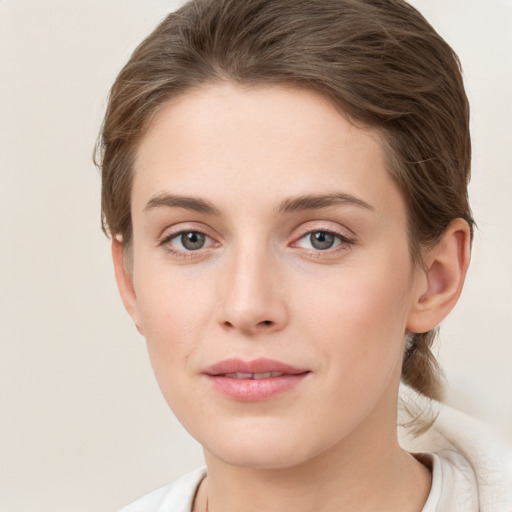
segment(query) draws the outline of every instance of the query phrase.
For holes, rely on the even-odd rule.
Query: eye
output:
[[[203,233],[198,231],[184,231],[171,235],[162,242],[171,246],[175,250],[185,252],[200,250],[212,244],[212,239]]]
[[[305,249],[313,249],[316,251],[325,251],[341,245],[343,243],[350,243],[350,240],[342,235],[326,230],[318,230],[309,232],[302,236],[296,244],[298,246]]]

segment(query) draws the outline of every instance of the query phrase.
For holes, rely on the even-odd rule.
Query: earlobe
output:
[[[417,282],[414,299],[407,326],[410,332],[420,333],[428,331],[438,326],[454,307],[461,293],[470,260],[470,229],[468,224],[465,220],[458,218],[451,222],[438,244],[429,251],[425,258],[426,266]]]
[[[114,238],[112,240],[112,255],[117,285],[124,305],[127,311],[132,318],[139,333],[143,335],[143,330],[141,324],[137,298],[133,284],[133,280],[126,268],[124,250],[122,242]]]

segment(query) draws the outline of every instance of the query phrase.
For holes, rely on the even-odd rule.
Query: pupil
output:
[[[323,250],[331,248],[334,244],[335,238],[333,234],[326,232],[321,231],[310,234],[310,238],[311,244],[315,249]]]
[[[181,234],[181,240],[182,244],[186,249],[191,250],[197,250],[202,248],[204,244],[205,240],[205,235],[197,232],[189,232]]]

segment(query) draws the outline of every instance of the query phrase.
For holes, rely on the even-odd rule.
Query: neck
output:
[[[222,461],[209,452],[204,451],[209,474],[198,494],[195,510],[199,512],[205,511],[207,498],[209,512],[281,512],[288,509],[297,512],[361,512],[378,510],[384,512],[400,510],[404,512],[420,512],[428,496],[431,480],[430,472],[411,455],[401,449],[397,441],[396,414],[383,425],[381,414],[378,418],[371,417],[360,427],[326,452],[295,466],[275,469],[264,469],[234,466]],[[376,433],[375,424],[379,427]]]

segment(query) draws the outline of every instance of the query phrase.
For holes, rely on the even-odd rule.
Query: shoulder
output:
[[[419,403],[421,410],[432,409],[434,420],[431,427],[419,436],[402,430],[401,443],[404,448],[413,453],[433,453],[433,478],[437,474],[441,490],[440,508],[431,509],[436,511],[491,512],[512,512],[512,452],[510,447],[498,441],[497,437],[490,427],[470,416],[448,406],[434,402]],[[414,397],[415,406],[423,398]]]
[[[511,472],[507,473],[506,468],[500,465],[493,469],[498,470],[494,474],[488,473],[489,467],[482,468],[475,464],[475,460],[469,460],[462,454],[454,450],[443,450],[436,453],[426,454],[425,456],[430,458],[432,466],[432,489],[426,505],[422,512],[510,512],[512,508],[512,487],[510,478]]]
[[[432,474],[432,481],[430,493],[422,512],[480,512],[478,486],[474,471],[470,463],[459,453],[449,450],[444,450],[440,452],[417,455],[417,458],[430,467]]]
[[[157,489],[144,496],[122,509],[121,512],[190,512],[193,500],[198,486],[206,474],[206,468],[203,467],[193,472],[183,476],[170,484]]]

